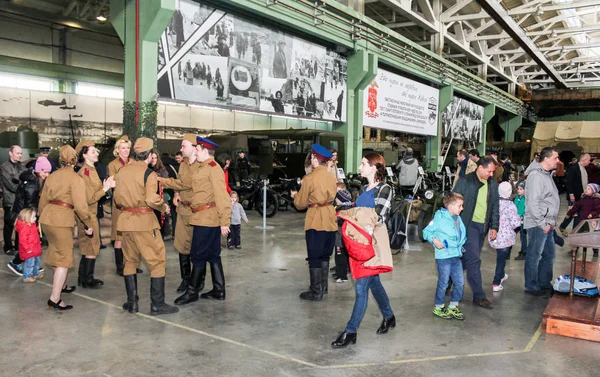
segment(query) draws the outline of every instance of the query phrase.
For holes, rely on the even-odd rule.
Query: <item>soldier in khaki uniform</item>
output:
[[[206,262],[210,263],[213,289],[199,296],[204,299],[211,299],[224,300],[226,295],[224,274],[220,256],[221,248],[220,235],[226,236],[229,232],[231,209],[230,197],[227,193],[223,169],[214,161],[214,154],[218,145],[208,139],[197,137],[197,158],[199,165],[192,177],[192,214],[190,222],[194,227],[192,240],[191,253],[193,267],[190,279],[185,293],[175,300],[175,304],[181,305],[197,301],[206,272]]]
[[[130,163],[130,158],[131,142],[126,134],[116,141],[113,152],[113,154],[116,158],[108,164],[108,175],[114,178],[121,168]],[[123,272],[124,264],[123,259],[122,244],[120,236],[117,230],[117,224],[121,211],[113,199],[111,214],[112,227],[111,232],[111,240],[113,244],[115,256],[116,272],[119,276],[123,276]],[[137,273],[144,272],[140,269],[137,269]]]
[[[196,168],[200,165],[196,161],[196,135],[192,134],[185,134],[181,146],[181,151],[184,158],[180,165],[177,179],[169,178],[158,178],[165,188],[176,190],[173,201],[174,204],[177,208],[177,217],[175,233],[174,246],[179,254],[179,262],[182,281],[176,292],[184,292],[188,284],[191,273],[191,260],[190,253],[193,231],[193,227],[190,223],[192,212],[191,206],[192,202],[192,176]],[[202,285],[199,290],[203,290],[204,277],[201,278]]]
[[[102,183],[93,164],[98,161],[99,153],[95,146],[95,142],[91,140],[81,140],[75,149],[79,157],[79,161],[83,164],[77,173],[85,181],[85,191],[88,207],[88,211],[92,218],[96,218],[98,207],[98,203],[114,185],[114,180],[111,176]],[[93,222],[93,233],[92,238],[86,235],[83,223],[77,218],[79,247],[81,258],[79,268],[79,273],[78,284],[84,288],[100,288],[104,284],[102,280],[95,279],[94,274],[96,258],[100,250],[100,229],[97,221]]]
[[[169,314],[178,312],[178,308],[165,304],[164,299],[166,257],[164,244],[160,232],[160,226],[153,210],[169,213],[169,207],[158,194],[158,183],[157,174],[147,167],[150,162],[153,143],[152,139],[142,137],[137,140],[134,146],[134,161],[121,168],[115,178],[116,184],[114,196],[114,201],[122,210],[116,227],[122,238],[125,264],[123,272],[127,294],[127,301],[122,308],[132,313],[138,312],[138,298],[136,269],[143,257],[149,266],[151,279],[151,315]]]
[[[338,228],[335,211],[332,204],[335,198],[337,189],[336,184],[336,179],[328,170],[326,165],[333,155],[328,149],[318,144],[313,144],[311,162],[313,170],[310,174],[304,177],[300,191],[292,193],[294,204],[298,209],[308,208],[305,221],[305,229],[310,276],[310,290],[300,294],[300,299],[320,301],[325,293],[327,293],[329,266],[329,260],[335,245],[335,235]]]
[[[73,171],[77,161],[77,154],[71,146],[66,145],[60,148],[59,153],[61,168],[46,179],[41,195],[38,208],[40,213],[40,218],[39,222],[48,240],[48,248],[46,254],[46,264],[54,267],[54,277],[52,291],[48,304],[50,309],[69,310],[74,306],[64,304],[61,299],[61,292],[69,293],[75,290],[75,287],[65,287],[68,269],[73,267],[73,233],[76,216],[88,228],[84,231],[88,235],[93,235],[93,225],[98,221],[89,214],[85,190],[85,181]]]

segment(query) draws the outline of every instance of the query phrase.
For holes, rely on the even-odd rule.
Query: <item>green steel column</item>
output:
[[[139,35],[138,48],[136,52],[136,0],[111,0],[111,21],[125,47],[123,126],[123,134],[128,134],[132,140],[142,136],[156,139],[157,109],[157,78],[158,40],[170,21],[175,9],[176,0],[139,0]],[[139,89],[139,120],[136,124],[136,84]],[[138,60],[138,65],[136,68],[136,53]],[[139,79],[136,83],[136,71]]]
[[[490,104],[486,106],[485,105],[484,110],[482,126],[482,141],[477,148],[481,156],[486,154],[487,130],[487,126],[490,121],[495,115],[496,108],[495,104]]]
[[[437,136],[431,136],[427,138],[427,154],[429,158],[426,168],[428,171],[437,172],[441,171],[442,165],[441,151],[443,128],[441,115],[452,101],[454,94],[454,87],[450,85],[440,88],[438,115],[438,121]]]
[[[363,49],[357,49],[356,53],[348,58],[348,62],[347,75],[348,79],[347,86],[347,118],[346,123],[341,126],[339,131],[345,135],[344,143],[345,162],[344,167],[346,172],[358,172],[358,168],[362,154],[362,124],[364,103],[364,90],[377,75],[377,68],[378,60],[376,55],[369,53]]]
[[[509,117],[505,118],[503,122],[499,123],[505,134],[504,142],[515,142],[515,134],[517,130],[521,127],[522,123],[522,116],[510,114]]]

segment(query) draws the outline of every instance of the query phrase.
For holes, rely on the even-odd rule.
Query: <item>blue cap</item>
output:
[[[219,145],[205,138],[203,138],[199,136],[196,137],[197,145],[201,145],[206,148],[208,149],[215,150],[219,147]]]
[[[319,144],[312,144],[312,152],[318,159],[326,161],[330,160],[333,156],[333,155],[328,149],[323,146]]]

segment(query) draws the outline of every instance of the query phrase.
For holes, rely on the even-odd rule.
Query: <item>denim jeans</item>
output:
[[[445,293],[449,283],[449,278],[452,279],[453,286],[451,296],[451,302],[460,302],[464,292],[464,278],[461,257],[453,257],[455,258],[441,259],[436,259],[436,263],[438,275],[438,280],[436,292],[434,299],[435,305],[445,305]]]
[[[23,266],[23,279],[26,279],[39,276],[40,257],[33,257],[24,261]]]
[[[355,287],[356,295],[355,302],[351,318],[347,324],[345,332],[356,333],[367,309],[369,290],[370,289],[385,319],[391,318],[394,314],[391,308],[388,296],[381,282],[379,275],[361,278],[360,278],[355,281]]]
[[[485,236],[484,231],[484,224],[481,223],[471,222],[467,230],[467,240],[464,246],[464,253],[462,257],[463,267],[467,273],[467,281],[472,289],[474,301],[478,301],[487,297],[483,289],[481,273],[481,250],[483,246],[483,241]]]
[[[527,252],[528,245],[527,240],[527,230],[522,227],[524,226],[521,226],[519,233],[520,233],[521,247],[521,251],[525,253]]]
[[[498,249],[496,250],[497,254],[496,265],[495,273],[493,281],[493,285],[501,285],[501,279],[504,277],[505,273],[506,257],[510,250],[510,246],[506,248]]]
[[[526,256],[524,274],[525,272],[525,291],[537,291],[543,289],[547,289],[552,285],[553,265],[556,253],[553,232],[545,234],[542,228],[537,227],[527,229],[529,248]]]

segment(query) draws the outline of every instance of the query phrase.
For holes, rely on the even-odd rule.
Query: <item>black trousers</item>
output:
[[[221,229],[219,226],[215,227],[194,226],[192,238],[191,251],[190,253],[193,265],[198,266],[205,265],[207,261],[212,264],[216,263],[220,263],[221,259],[220,255],[221,251],[221,243],[220,239],[221,235]]]
[[[348,259],[349,257],[346,249],[342,247],[342,248],[336,247],[335,258],[336,275],[338,279],[347,280],[347,276],[349,260]]]
[[[231,224],[230,227],[230,233],[228,234],[227,241],[227,246],[241,246],[241,224]]]
[[[12,241],[12,236],[14,229],[14,224],[11,211],[11,207],[6,207],[5,205],[4,210],[4,227],[3,231],[4,243],[4,252],[14,249],[18,249],[18,234],[15,234],[15,240],[14,245]]]
[[[336,231],[319,231],[312,229],[310,229],[305,232],[306,236],[307,252],[308,256],[306,260],[309,262],[309,268],[321,268],[321,261],[329,261],[335,246],[335,239]]]

